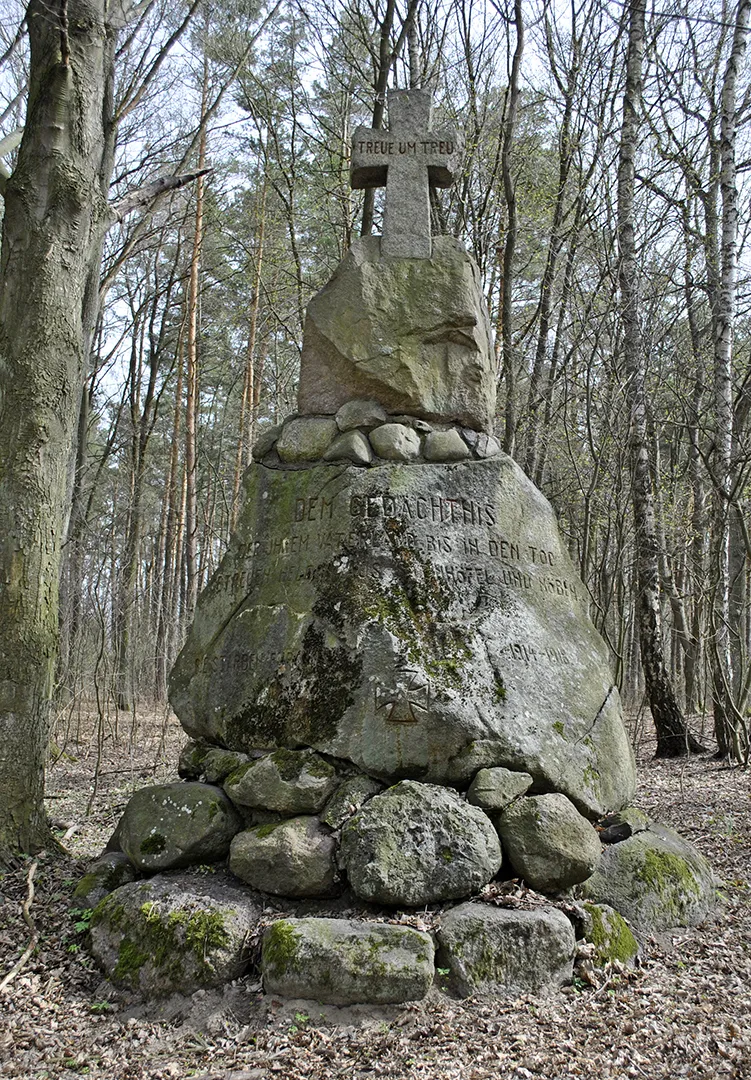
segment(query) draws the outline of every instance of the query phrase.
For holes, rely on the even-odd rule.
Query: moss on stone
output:
[[[161,853],[166,847],[166,838],[161,834],[157,832],[153,832],[141,843],[140,848],[141,854],[146,855],[156,855]]]
[[[118,952],[118,959],[113,972],[113,976],[116,980],[124,982],[134,986],[137,985],[139,972],[149,958],[149,954],[134,944],[130,938],[125,937],[121,940]]]
[[[598,967],[614,960],[627,965],[639,951],[637,941],[624,919],[618,912],[611,910],[605,919],[601,906],[586,901],[583,906],[589,915],[591,922],[591,926],[585,938],[595,946]]]
[[[272,924],[267,933],[263,946],[263,953],[264,963],[273,966],[278,974],[285,974],[297,953],[297,947],[300,940],[300,935],[288,921],[278,920]]]
[[[649,848],[644,851],[641,865],[637,871],[638,877],[648,886],[667,899],[676,890],[689,892],[696,896],[700,895],[700,888],[686,860],[674,853]]]
[[[558,720],[553,723],[553,730],[561,736],[565,735],[565,726],[562,721]]]
[[[258,826],[254,828],[255,835],[260,839],[263,839],[271,835],[280,825],[284,824],[282,820],[271,822]]]

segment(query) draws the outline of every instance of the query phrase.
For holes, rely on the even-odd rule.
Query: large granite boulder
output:
[[[309,303],[305,325],[298,402],[301,414],[332,414],[352,398],[373,398],[390,413],[409,413],[429,419],[455,420],[476,429],[489,429],[495,412],[495,364],[488,317],[477,266],[461,244],[449,236],[434,237],[432,259],[380,259],[380,238],[373,236],[356,240],[328,283]]]
[[[576,809],[572,802],[562,794],[554,793],[520,798],[499,815],[497,826],[506,854],[515,872],[537,890],[553,893],[562,891],[585,880],[593,873],[600,860],[602,848],[596,830]]]
[[[561,911],[553,907],[525,910],[496,908],[480,904],[465,903],[451,910],[442,917],[438,935],[437,965],[448,970],[448,985],[463,997],[474,993],[511,994],[544,994],[556,990],[572,977],[576,940],[571,923]]]
[[[619,843],[613,843],[605,848],[596,872],[578,888],[581,896],[597,903],[609,905],[626,918],[637,931],[647,934],[677,926],[691,926],[703,922],[716,906],[716,882],[709,863],[694,846],[673,830],[652,822],[648,828]]]
[[[323,918],[290,918],[275,921],[265,934],[262,951],[262,971],[265,991],[293,998],[310,998],[322,1003],[342,1005],[361,1002],[376,1004],[399,1003],[423,998],[433,982],[434,945],[428,934],[408,927],[365,921]]]
[[[227,856],[232,838],[242,826],[242,820],[231,802],[220,788],[195,781],[142,788],[131,797],[121,820],[119,839],[121,849],[138,870],[152,873],[222,860]]]
[[[630,801],[636,775],[606,648],[588,616],[585,591],[571,563],[550,506],[509,457],[444,465],[386,464],[368,469],[335,464],[290,471],[252,465],[246,473],[244,510],[224,560],[199,599],[195,620],[171,677],[170,698],[184,728],[195,738],[242,752],[263,748],[307,746],[357,765],[365,773],[388,780],[408,778],[467,786],[480,768],[499,766],[529,774],[542,789],[564,792],[585,814],[597,817]]]
[[[450,789],[408,781],[404,781],[371,799],[342,829],[340,856],[354,892],[363,899],[377,903],[414,906],[468,897],[489,882],[500,868],[502,857],[497,835],[488,817],[479,809],[469,805]]]
[[[91,921],[91,951],[111,981],[150,997],[178,993],[189,994],[200,988],[218,986],[243,974],[248,965],[247,939],[260,918],[261,910],[245,889],[232,884],[224,875],[197,876],[183,875],[157,876],[146,881],[123,885],[100,902],[94,910]]]

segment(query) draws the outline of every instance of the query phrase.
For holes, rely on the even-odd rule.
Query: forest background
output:
[[[576,0],[567,5],[517,0],[347,0],[342,3],[151,0],[131,9],[114,54],[113,116],[117,119],[110,199],[117,212],[106,235],[93,339],[79,409],[62,551],[55,708],[71,718],[94,701],[103,731],[142,704],[165,701],[167,676],[193,615],[197,595],[219,563],[238,513],[243,477],[256,436],[294,410],[305,307],[360,231],[379,231],[380,201],[349,189],[350,134],[358,124],[384,126],[385,87],[431,86],[436,126],[452,125],[466,137],[461,178],[451,191],[433,195],[434,230],[459,237],[477,259],[495,332],[499,395],[497,431],[501,444],[551,500],[591,600],[592,617],[611,648],[616,680],[630,708],[639,707],[646,692],[641,655],[650,617],[678,708],[706,740],[713,730],[721,752],[747,763],[751,636],[749,269],[751,82],[746,50],[750,4],[674,0],[645,4]],[[11,171],[26,110],[29,64],[23,5],[4,0],[0,28],[3,49],[0,154]],[[34,7],[67,41],[68,0]],[[652,571],[652,610],[644,610],[644,585]]]

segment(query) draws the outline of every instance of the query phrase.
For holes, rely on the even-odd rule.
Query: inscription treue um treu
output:
[[[352,137],[351,184],[354,189],[386,186],[386,196],[381,245],[381,256],[399,258],[430,258],[432,254],[429,187],[448,187],[455,181],[459,167],[460,149],[457,134],[447,130],[431,131],[431,92],[422,90],[388,92],[389,130],[380,130],[358,127]]]

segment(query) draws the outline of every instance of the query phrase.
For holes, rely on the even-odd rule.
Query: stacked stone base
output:
[[[578,955],[597,965],[631,962],[638,949],[636,935],[704,920],[714,905],[714,882],[709,866],[690,844],[633,809],[592,824],[561,794],[530,795],[532,777],[501,768],[479,770],[466,795],[441,786],[405,781],[389,786],[306,749],[252,757],[191,743],[180,758],[184,782],[140,790],[127,806],[111,851],[93,866],[78,888],[78,902],[94,904],[90,946],[111,981],[149,998],[221,985],[259,965],[266,993],[336,1005],[357,1003],[394,1004],[422,998],[434,988],[462,997],[477,993],[510,995],[551,993],[571,980]]]

